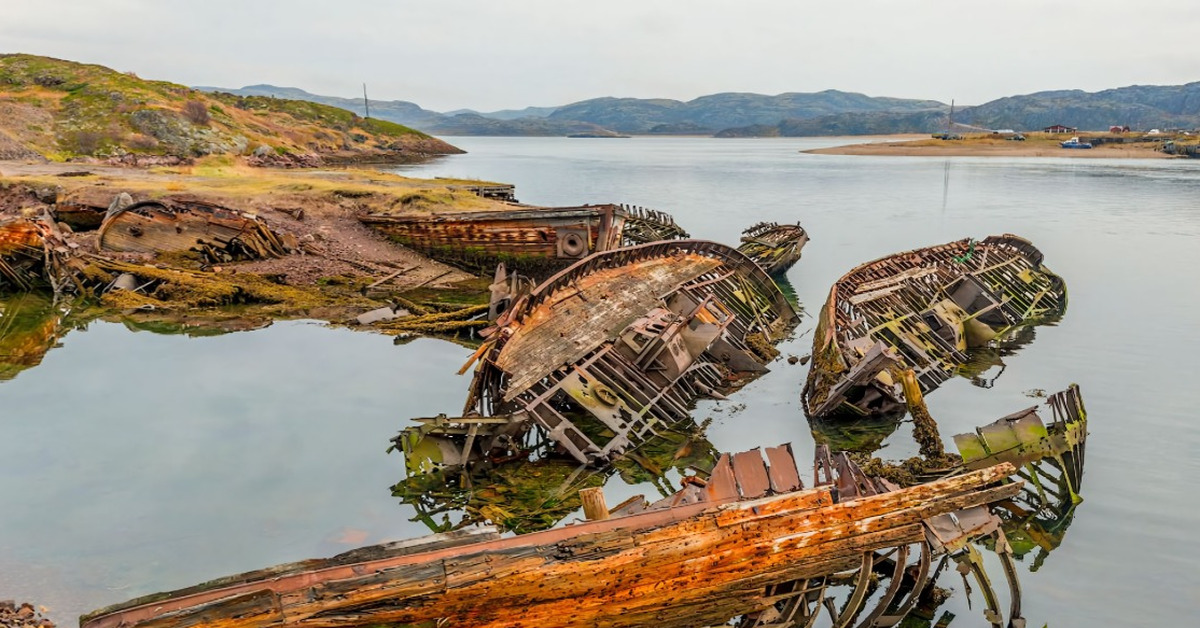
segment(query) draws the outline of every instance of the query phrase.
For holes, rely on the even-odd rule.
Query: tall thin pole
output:
[[[953,120],[954,106],[955,102],[953,98],[952,101],[948,119],[948,130],[947,128],[948,133],[953,133]],[[364,89],[365,91],[365,84]]]
[[[367,97],[366,83],[363,83],[364,104],[365,112],[365,117],[370,119],[369,108],[369,101]]]

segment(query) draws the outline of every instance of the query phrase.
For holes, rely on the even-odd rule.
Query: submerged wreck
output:
[[[298,248],[294,236],[276,233],[254,215],[200,200],[181,198],[139,202],[109,213],[99,228],[98,244],[100,251],[145,253],[195,252],[210,264],[242,260],[281,257]]]
[[[532,534],[501,538],[494,529],[482,528],[357,549],[329,559],[303,561],[219,579],[185,589],[143,597],[90,613],[80,619],[81,628],[141,628],[205,624],[232,628],[274,626],[365,626],[370,625],[488,627],[602,626],[697,626],[723,624],[733,618],[744,628],[813,624],[819,617],[836,626],[894,626],[906,616],[940,572],[934,561],[946,555],[958,563],[961,574],[973,574],[983,592],[990,624],[1001,627],[1004,614],[971,541],[988,538],[998,550],[1010,588],[1008,618],[1021,622],[1021,591],[999,522],[987,505],[1016,495],[1022,482],[996,484],[1014,472],[1007,463],[904,489],[866,475],[844,455],[818,449],[813,488],[803,486],[789,445],[722,456],[708,479],[692,478],[679,493],[653,504],[633,501],[609,511],[598,493],[588,495],[590,520]],[[834,599],[838,588],[848,591],[843,599]]]
[[[1079,387],[1073,384],[1067,389],[1049,396],[1045,405],[1052,415],[1048,423],[1039,415],[1037,405],[1007,416],[972,432],[953,436],[967,470],[983,469],[1002,463],[1012,464],[1017,470],[1012,479],[1023,480],[1020,492],[1009,499],[997,503],[993,510],[1001,519],[1015,557],[1019,558],[1036,550],[1031,570],[1038,569],[1048,554],[1060,544],[1077,506],[1082,502],[1081,491],[1088,423]]]
[[[499,263],[526,273],[541,273],[561,269],[591,254],[655,241],[687,238],[688,234],[667,213],[628,205],[603,204],[546,208],[517,206],[501,211],[458,211],[387,214],[377,213],[360,216],[360,221],[390,239],[441,261],[464,267],[472,271],[491,271]]]
[[[808,234],[798,223],[794,225],[762,222],[748,228],[743,232],[738,250],[754,260],[769,274],[773,276],[784,275],[801,257],[802,250],[809,240]]]
[[[1020,327],[1056,318],[1065,311],[1067,300],[1065,282],[1042,265],[1043,255],[1028,241],[1013,235],[1001,235],[978,241],[968,239],[893,255],[857,267],[835,283],[821,312],[819,324],[814,335],[813,362],[802,396],[807,416],[816,418],[883,416],[904,411],[907,397],[931,391],[958,372],[968,360],[968,349],[987,346]]]
[[[480,333],[487,339],[464,368],[479,360],[462,416],[416,419],[422,425],[404,430],[394,441],[409,461],[426,461],[435,466],[456,466],[482,459],[505,459],[535,451],[550,443],[582,463],[602,464],[653,435],[657,429],[688,419],[693,402],[700,397],[719,397],[766,370],[766,365],[778,355],[773,346],[797,323],[797,315],[780,290],[758,265],[728,246],[706,241],[676,240],[597,253],[556,274],[504,308],[494,326]]]

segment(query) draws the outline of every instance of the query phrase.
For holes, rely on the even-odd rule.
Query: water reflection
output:
[[[496,463],[484,462],[466,467],[439,467],[430,461],[405,461],[409,467],[422,466],[434,469],[426,473],[413,473],[392,487],[392,493],[417,511],[413,521],[419,521],[436,533],[452,531],[474,524],[489,522],[506,531],[525,533],[551,528],[581,507],[580,489],[603,486],[614,475],[629,485],[650,485],[664,498],[678,491],[671,478],[672,472],[678,477],[686,472],[706,475],[716,463],[719,454],[705,435],[708,424],[689,420],[668,429],[662,429],[652,438],[600,468],[592,467],[559,457],[547,456]]]
[[[121,312],[90,306],[76,301],[56,299],[47,294],[34,292],[0,295],[0,382],[12,380],[23,371],[39,366],[49,351],[60,346],[63,339],[74,330],[86,330],[89,323],[98,320],[120,323],[131,331],[194,337],[207,337],[265,328],[271,324],[272,319],[247,313],[235,308],[205,311],[134,310]]]
[[[5,298],[0,296],[0,381],[12,380],[24,370],[38,366],[48,351],[56,346],[66,331],[62,323],[65,312],[51,298],[33,293],[27,293]]]

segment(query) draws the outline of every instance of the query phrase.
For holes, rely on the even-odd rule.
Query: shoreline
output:
[[[1091,149],[1065,149],[1058,146],[1056,137],[1051,141],[1036,139],[1020,142],[997,139],[934,140],[929,138],[917,139],[898,139],[890,141],[842,145],[833,147],[804,150],[800,153],[830,155],[957,157],[1024,157],[1041,158],[1052,157],[1103,159],[1174,159],[1181,156],[1167,154],[1144,145],[1128,144],[1102,144]]]

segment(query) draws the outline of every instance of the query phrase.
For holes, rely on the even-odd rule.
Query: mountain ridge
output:
[[[549,107],[531,107],[486,113],[465,108],[443,113],[424,109],[408,101],[370,101],[372,115],[440,135],[549,136],[590,133],[714,135],[720,137],[926,133],[946,130],[951,106],[936,100],[870,96],[828,88],[817,92],[786,92],[769,96],[750,92],[720,92],[686,100],[605,96]],[[955,108],[955,122],[984,127],[1032,131],[1057,123],[1097,132],[1116,125],[1138,128],[1200,128],[1200,81],[1176,86],[1135,85],[1092,92],[1075,89],[1053,90],[1003,97],[983,104]],[[273,90],[293,98],[307,98],[361,109],[361,100],[316,95],[294,88],[260,85],[225,91],[255,93]]]

